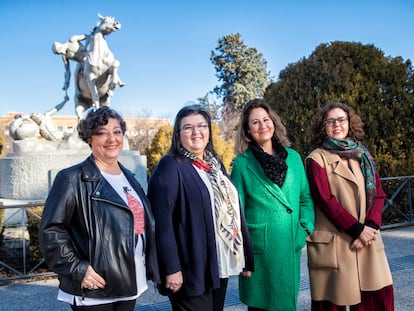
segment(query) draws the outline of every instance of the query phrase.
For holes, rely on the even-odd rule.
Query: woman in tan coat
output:
[[[334,310],[345,310],[348,305],[352,311],[387,311],[394,310],[394,303],[392,279],[383,244],[380,231],[385,194],[382,188],[372,157],[361,141],[364,135],[362,120],[352,108],[342,103],[333,103],[326,106],[316,113],[310,132],[312,145],[317,148],[306,158],[306,167],[311,190],[315,205],[315,230],[308,240],[307,250],[312,302],[312,311]]]

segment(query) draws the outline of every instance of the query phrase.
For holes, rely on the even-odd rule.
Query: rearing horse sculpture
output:
[[[106,41],[105,36],[121,28],[121,24],[112,17],[108,16],[104,17],[99,14],[98,16],[100,20],[89,35],[82,35],[72,36],[66,43],[62,44],[55,42],[52,47],[55,54],[61,54],[66,68],[64,90],[69,88],[70,74],[69,59],[78,63],[75,73],[75,111],[79,119],[83,118],[83,113],[91,107],[99,107],[103,105],[109,106],[111,97],[114,89],[118,86],[122,87],[124,84],[119,77],[118,70],[120,63],[114,56],[110,50]],[[67,93],[65,99],[68,100]]]

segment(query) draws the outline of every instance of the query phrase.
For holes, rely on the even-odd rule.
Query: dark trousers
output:
[[[225,299],[228,282],[228,278],[223,278],[225,279],[220,279],[220,288],[216,289],[213,289],[213,304],[214,308],[212,309],[215,311],[222,311],[224,308]]]
[[[175,294],[170,295],[169,298],[173,311],[212,311],[223,311],[224,307],[224,303],[228,280],[227,278],[225,279],[220,279],[220,288],[216,289],[209,289],[203,294],[199,296],[190,296],[182,295],[180,291]]]
[[[381,289],[377,291],[361,291],[361,303],[359,304],[350,306],[350,311],[394,311],[394,301],[393,286],[391,285]],[[339,306],[332,303],[328,301],[316,301],[312,300],[312,304],[311,311],[346,311],[346,306]]]
[[[133,311],[135,307],[136,302],[135,298],[134,300],[125,301],[121,301],[107,304],[88,306],[81,306],[71,305],[72,310],[83,311]]]

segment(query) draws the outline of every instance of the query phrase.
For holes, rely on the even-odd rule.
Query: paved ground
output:
[[[394,280],[395,302],[395,311],[410,311],[414,310],[414,226],[407,227],[384,230],[383,233],[384,242]],[[57,279],[47,281],[29,282],[20,284],[0,285],[0,310],[15,311],[37,310],[70,311],[69,305],[56,301],[57,288],[58,284]],[[153,290],[152,282],[148,291],[139,298],[135,311],[170,311],[169,304],[165,297],[159,295]],[[309,283],[307,273],[306,260],[307,260],[305,251],[302,260],[302,268],[299,298],[298,311],[305,311],[310,310]],[[230,279],[226,302],[225,311],[248,310],[245,306],[241,304],[238,298],[237,283],[237,278]]]

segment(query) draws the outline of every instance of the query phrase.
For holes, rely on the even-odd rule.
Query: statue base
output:
[[[51,185],[57,172],[64,168],[71,166],[80,162],[87,158],[91,153],[90,149],[70,150],[58,150],[48,151],[47,148],[42,150],[38,150],[34,152],[20,152],[9,154],[4,158],[0,158],[0,198],[19,200],[45,200]],[[141,156],[138,151],[124,150],[119,157],[119,161],[126,167],[134,173],[136,178],[145,190],[147,189],[147,161],[146,156]]]

